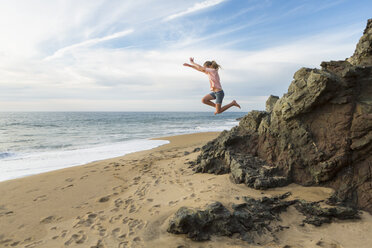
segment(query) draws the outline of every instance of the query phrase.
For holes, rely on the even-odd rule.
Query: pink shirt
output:
[[[218,70],[211,68],[205,68],[206,74],[208,75],[210,84],[210,87],[212,91],[216,89],[218,89],[222,90],[221,83],[220,85],[220,80],[218,72]]]

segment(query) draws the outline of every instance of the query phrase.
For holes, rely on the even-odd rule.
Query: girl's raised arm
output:
[[[185,63],[182,65],[190,67],[196,70],[206,73],[205,68],[202,66],[194,62],[194,58],[190,58],[190,62],[194,65],[192,65]]]

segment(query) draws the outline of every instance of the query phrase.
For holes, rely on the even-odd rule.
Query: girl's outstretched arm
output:
[[[182,65],[190,67],[196,70],[206,73],[205,68],[202,66],[194,62],[194,58],[190,58],[190,62],[194,65],[192,65],[185,63]]]

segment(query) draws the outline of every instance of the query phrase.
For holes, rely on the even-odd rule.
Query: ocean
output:
[[[0,181],[2,181],[83,164],[94,161],[121,156],[133,152],[150,149],[168,143],[164,140],[150,140],[151,138],[191,133],[228,130],[238,124],[237,118],[244,116],[247,113],[237,112],[226,112],[220,115],[214,116],[212,112],[73,112],[0,112]]]

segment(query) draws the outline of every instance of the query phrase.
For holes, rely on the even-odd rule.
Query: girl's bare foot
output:
[[[239,104],[234,100],[233,101],[233,105],[239,108],[241,108]]]

